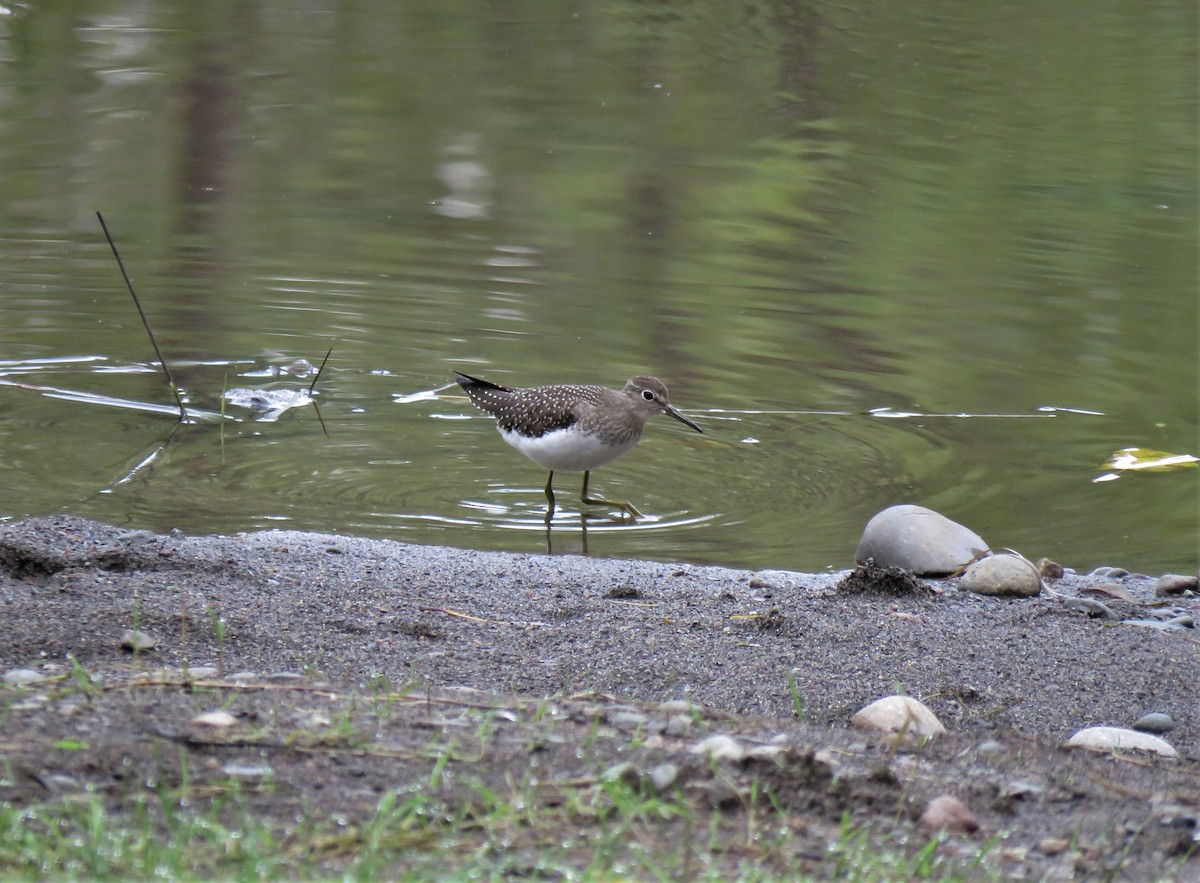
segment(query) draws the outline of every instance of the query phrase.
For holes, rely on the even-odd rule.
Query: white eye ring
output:
[[[641,393],[644,400],[649,401],[655,401],[655,395],[652,390],[644,389]]]

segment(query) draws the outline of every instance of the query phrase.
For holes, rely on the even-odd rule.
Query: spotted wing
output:
[[[602,387],[564,385],[523,388],[510,388],[457,372],[457,381],[477,407],[494,416],[500,429],[506,431],[514,431],[527,437],[539,437],[547,433],[574,425],[580,418],[580,409],[598,404]]]

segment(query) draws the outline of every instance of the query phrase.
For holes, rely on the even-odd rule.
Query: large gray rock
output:
[[[868,522],[855,554],[855,561],[861,564],[872,558],[880,567],[899,567],[924,576],[936,576],[950,574],[989,547],[983,539],[965,527],[928,508],[908,504],[889,507],[876,515]]]

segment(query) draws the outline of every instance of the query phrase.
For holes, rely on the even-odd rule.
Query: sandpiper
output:
[[[700,433],[702,428],[671,405],[665,385],[655,377],[642,375],[631,378],[620,391],[593,385],[555,385],[521,388],[510,388],[456,371],[457,381],[475,405],[496,418],[498,431],[504,440],[533,461],[551,471],[545,488],[548,505],[545,521],[550,524],[556,506],[552,485],[555,471],[583,471],[582,503],[617,507],[632,518],[642,514],[628,502],[616,502],[587,496],[590,471],[615,460],[637,445],[646,421],[656,414],[665,413]]]

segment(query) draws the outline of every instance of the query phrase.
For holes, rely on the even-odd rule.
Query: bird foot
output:
[[[612,507],[620,510],[622,514],[622,521],[629,520],[634,520],[643,517],[641,512],[630,503],[626,502],[619,502],[595,498],[589,498],[585,497],[581,500],[584,504],[591,505],[599,505]]]

